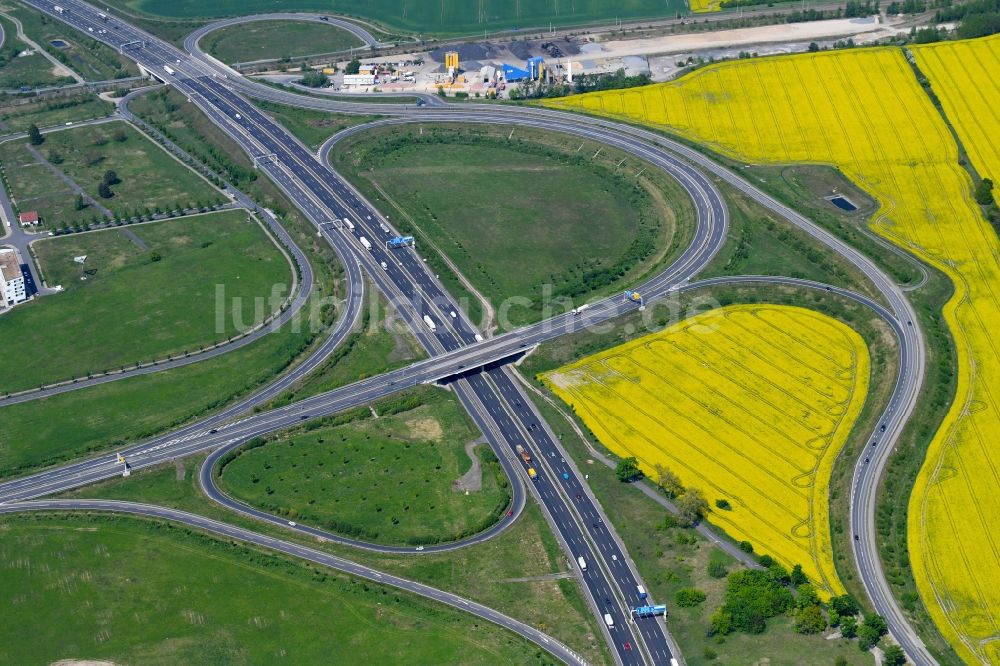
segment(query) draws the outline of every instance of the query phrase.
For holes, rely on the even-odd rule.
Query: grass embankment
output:
[[[307,333],[292,333],[285,327],[248,346],[215,358],[179,368],[114,382],[2,408],[0,412],[0,478],[27,473],[45,466],[120,447],[126,443],[141,440],[219,408],[263,384],[287,367],[306,350],[313,337]]]
[[[18,39],[15,24],[5,17],[0,17],[0,25],[3,29],[4,35],[3,43],[0,47],[0,89],[18,89],[25,86],[30,88],[69,84],[76,82],[66,72],[56,73],[52,64],[43,55],[36,53],[19,57],[19,54],[30,49],[29,45]]]
[[[69,129],[48,134],[42,145],[34,147],[46,161],[67,175],[98,204],[110,210],[115,217],[124,218],[134,214],[221,203],[225,199],[212,186],[164,150],[124,122]],[[53,229],[106,218],[96,206],[85,202],[82,208],[77,207],[76,192],[30,151],[31,145],[25,140],[0,144],[0,156],[10,193],[20,210],[37,210],[45,225]],[[112,197],[108,198],[100,196],[100,185],[108,171],[114,171],[119,181],[110,185]]]
[[[26,100],[22,103],[0,107],[0,120],[4,127],[3,133],[9,133],[25,131],[33,124],[41,128],[63,125],[67,122],[86,120],[108,116],[114,110],[114,105],[94,95],[88,94],[41,100]]]
[[[135,64],[122,56],[114,49],[84,34],[76,29],[31,8],[15,2],[8,12],[22,23],[25,34],[62,63],[75,71],[88,81],[101,81],[138,75],[138,69]],[[52,40],[61,40],[66,45],[61,48],[51,45]]]
[[[308,308],[309,318],[296,333],[287,327],[243,349],[186,367],[113,383],[0,409],[0,476],[8,477],[99,451],[104,451],[159,433],[214,410],[255,389],[295,362],[333,322],[337,309],[329,304],[339,300],[341,268],[330,247],[318,243],[314,229],[289,203],[270,181],[259,178],[248,158],[192,105],[178,103],[169,111],[157,105],[164,100],[171,104],[185,99],[178,95],[143,107],[172,132],[171,136],[181,147],[234,180],[237,185],[275,213],[306,254],[314,270],[316,299]]]
[[[256,100],[255,104],[307,145],[316,148],[329,137],[346,128],[376,120],[383,116],[340,114],[293,107],[266,101]]]
[[[7,663],[49,663],[83,656],[120,663],[259,663],[285,659],[300,664],[356,663],[359,654],[374,660],[398,662],[494,664],[547,662],[547,655],[515,635],[429,600],[284,556],[243,546],[179,527],[135,518],[69,515],[4,516],[0,521],[4,545],[0,550],[0,586],[17,609],[0,625],[0,661]]]
[[[250,329],[280,307],[289,294],[293,278],[288,261],[256,221],[241,210],[132,226],[127,231],[114,229],[38,241],[32,246],[49,284],[64,286],[63,294],[24,305],[0,319],[0,331],[6,352],[0,359],[0,392],[6,393],[196,351]],[[284,286],[272,299],[274,286]],[[86,256],[82,265],[74,259]]]
[[[446,258],[487,298],[496,311],[501,329],[531,322],[631,284],[666,264],[686,243],[692,231],[693,211],[688,198],[673,180],[650,166],[637,181],[634,177],[647,165],[594,143],[569,141],[561,134],[506,127],[419,127],[379,129],[348,140],[330,156],[335,166],[391,218],[401,231],[416,235],[418,250],[477,321],[482,309],[447,265]]]
[[[234,514],[209,501],[198,491],[196,474],[203,458],[187,458],[167,466],[135,474],[129,479],[116,479],[72,492],[69,496],[126,499],[173,507],[211,517],[322,550],[474,599],[549,632],[581,653],[589,663],[602,664],[611,662],[591,612],[587,609],[578,585],[573,579],[560,576],[574,570],[549,531],[536,505],[531,501],[516,523],[488,542],[446,553],[410,555],[379,554],[324,542]],[[376,403],[375,409],[384,411],[383,405]]]
[[[471,489],[457,484],[473,463],[466,448],[481,436],[453,394],[442,391],[427,391],[422,399],[390,404],[376,418],[366,409],[346,423],[310,429],[295,435],[281,433],[267,440],[255,440],[223,460],[217,472],[223,488],[234,497],[259,508],[367,541],[391,544],[420,544],[452,541],[482,531],[502,518],[511,500],[508,482],[488,444],[480,444],[473,451],[482,472],[468,479]]]
[[[426,353],[404,322],[377,289],[370,284],[366,286],[365,306],[358,327],[330,356],[327,360],[288,391],[269,402],[267,407],[276,407],[349,384],[356,381],[384,373],[426,358]]]
[[[607,24],[619,19],[673,18],[678,13],[687,13],[687,4],[678,0],[635,0],[625,4],[608,0],[598,0],[586,4],[566,6],[543,3],[522,3],[515,0],[503,0],[490,7],[488,17],[478,4],[460,0],[444,0],[440,3],[401,4],[396,0],[345,0],[336,6],[337,13],[379,23],[392,29],[419,33],[425,38],[431,35],[482,34],[484,27],[492,31],[586,24]],[[284,11],[326,12],[332,10],[328,0],[218,0],[209,4],[193,0],[110,0],[107,4],[133,12],[173,19],[207,18]]]
[[[204,51],[229,64],[270,59],[277,59],[334,53],[364,46],[363,42],[347,30],[325,23],[294,21],[258,21],[227,27],[211,33],[202,38],[201,46]]]

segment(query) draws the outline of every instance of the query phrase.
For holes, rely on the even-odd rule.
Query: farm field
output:
[[[6,393],[184,353],[222,341],[266,317],[287,298],[292,279],[290,264],[257,222],[239,210],[45,239],[32,245],[49,285],[63,285],[64,293],[27,303],[0,318],[0,330],[6,353],[0,356],[0,393]],[[270,300],[273,285],[286,285],[277,298]],[[224,289],[225,303],[215,303],[219,288]],[[255,313],[255,298],[267,305]],[[87,257],[81,265],[75,257]]]
[[[689,0],[690,8],[693,13],[704,13],[720,11],[721,9],[721,0]]]
[[[400,545],[451,541],[482,530],[498,520],[510,502],[508,483],[487,444],[481,444],[472,451],[481,463],[475,486],[466,493],[454,485],[472,465],[467,447],[481,436],[450,392],[436,391],[425,393],[426,400],[411,409],[377,418],[358,418],[349,423],[323,427],[289,435],[281,435],[261,446],[241,448],[238,457],[221,466],[221,486],[236,499],[299,521],[372,542]]]
[[[953,314],[966,335],[961,349],[964,377],[960,377],[958,398],[942,429],[933,442],[911,497],[910,514],[920,518],[909,523],[910,552],[916,582],[938,625],[964,658],[992,664],[1000,662],[1000,589],[990,582],[1000,580],[1000,524],[995,507],[997,489],[1000,485],[1000,453],[995,446],[1000,427],[1000,351],[993,340],[1000,310],[996,289],[1000,276],[1000,243],[985,222],[967,226],[949,225],[940,232],[942,258],[957,260],[953,277],[966,282],[969,302],[958,305]],[[1000,183],[1000,114],[1000,90],[996,82],[1000,72],[1000,39],[993,37],[982,40],[946,43],[913,49],[917,64],[930,82],[979,175]]]
[[[55,228],[106,216],[92,204],[76,211],[74,190],[31,152],[33,147],[45,160],[63,172],[101,206],[120,217],[139,211],[221,203],[224,199],[212,186],[128,124],[115,122],[92,127],[80,127],[46,134],[43,145],[31,147],[26,140],[0,144],[0,156],[10,188],[10,193],[20,210],[37,210],[46,227]],[[98,186],[108,170],[114,171],[121,182],[111,186],[112,198],[99,197]]]
[[[449,276],[452,263],[493,306],[501,329],[541,319],[544,307],[569,308],[558,300],[571,299],[575,304],[639,278],[664,262],[690,228],[691,215],[687,196],[658,172],[637,182],[612,171],[619,158],[607,157],[611,164],[583,159],[559,134],[518,129],[510,138],[512,128],[430,127],[380,130],[347,140],[330,156],[335,166],[383,210],[403,233],[413,233],[437,273]],[[452,277],[445,282],[457,294],[465,293],[465,287]],[[634,159],[624,173],[630,175],[641,168]],[[478,307],[478,301],[468,300],[469,308]],[[587,146],[589,158],[597,149]]]
[[[859,651],[853,641],[827,640],[825,634],[804,635],[794,631],[791,618],[777,618],[767,621],[766,632],[759,634],[732,633],[723,640],[707,635],[712,616],[724,599],[726,579],[711,575],[707,567],[712,561],[724,565],[727,573],[742,570],[741,566],[696,530],[665,521],[663,507],[630,484],[619,482],[612,468],[588,464],[588,484],[602,505],[614,508],[609,517],[654,598],[671,603],[681,589],[696,588],[708,596],[705,602],[692,607],[683,607],[674,603],[669,608],[670,630],[689,664],[723,664],[732,666],[776,664],[838,664],[857,666],[871,666],[871,655]],[[581,421],[546,390],[540,395],[532,393],[531,397],[577,464],[593,458],[591,449],[599,444],[591,434],[570,424]],[[521,365],[522,376],[531,381],[535,373]]]
[[[199,0],[111,0],[107,4],[130,11],[177,19],[217,17],[259,13],[300,11],[329,12],[335,10],[338,15],[357,16],[396,29],[435,34],[480,33],[486,28],[493,30],[548,26],[550,20],[555,26],[600,22],[612,23],[615,19],[658,18],[672,18],[677,12],[686,13],[687,5],[681,0],[621,0],[596,0],[585,3],[522,2],[518,0],[499,0],[488,3],[478,3],[465,0],[444,0],[438,4],[417,0],[341,0],[333,8],[328,0],[216,0],[210,4]]]
[[[276,59],[338,52],[363,46],[363,42],[351,33],[332,25],[313,22],[295,21],[257,21],[224,28],[202,37],[201,47],[207,52],[228,64],[267,59]]]
[[[618,456],[636,456],[644,473],[656,480],[658,464],[675,472],[686,487],[701,489],[710,503],[723,498],[732,505],[732,510],[714,509],[708,518],[736,539],[750,541],[758,552],[766,553],[790,567],[797,563],[826,596],[844,592],[833,564],[828,511],[828,484],[833,463],[863,405],[869,382],[869,359],[866,345],[857,333],[832,318],[799,308],[772,305],[732,306],[699,315],[664,330],[570,364],[542,376],[546,384],[576,412],[601,441]]]
[[[900,50],[885,48],[762,59],[707,67],[677,81],[633,91],[602,93],[555,100],[550,105],[635,120],[684,135],[735,159],[779,163],[832,163],[882,203],[872,229],[944,272],[955,285],[955,293],[943,312],[956,341],[958,384],[956,398],[942,427],[931,442],[928,460],[912,495],[908,522],[910,555],[922,598],[945,637],[965,661],[985,663],[1000,661],[995,635],[1000,624],[1000,588],[983,582],[1000,579],[997,537],[1000,527],[993,505],[1000,454],[989,442],[1000,429],[1000,409],[995,391],[1000,382],[1000,355],[991,341],[1000,310],[994,287],[1000,279],[1000,242],[972,200],[972,181],[959,164],[958,149],[942,118],[920,86]],[[977,79],[995,101],[1000,42],[994,37],[975,42],[941,45],[942,51],[915,49],[974,163],[982,172],[990,173],[996,163],[989,154],[999,127],[989,98],[963,97],[947,77],[968,81],[962,90],[973,90]],[[946,76],[937,61],[948,67]]]
[[[141,519],[60,515],[4,517],[0,522],[0,587],[19,612],[8,612],[0,626],[0,661],[12,664],[45,664],[82,656],[121,663],[203,663],[222,664],[271,663],[285,659],[297,664],[354,664],[359,653],[381,662],[496,664],[532,663],[543,653],[515,635],[450,608],[399,591],[265,551],[259,551],[191,531]]]

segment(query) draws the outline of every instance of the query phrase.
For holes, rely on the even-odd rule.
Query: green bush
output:
[[[802,634],[816,634],[827,628],[827,622],[819,606],[814,604],[800,609],[796,614],[794,625],[795,631]]]
[[[695,588],[682,588],[675,593],[675,602],[678,607],[693,607],[705,601],[706,595],[704,592]]]
[[[766,620],[790,610],[794,605],[792,593],[766,571],[752,570],[741,570],[730,575],[728,580],[723,610],[731,619],[732,630],[740,630],[750,633],[763,633],[766,628]]]

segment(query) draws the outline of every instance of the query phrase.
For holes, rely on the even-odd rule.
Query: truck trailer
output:
[[[371,250],[372,246],[370,242],[366,237],[362,236],[358,238],[360,242],[367,250]]]
[[[427,315],[423,315],[423,319],[429,330],[433,332],[436,331],[436,325],[432,318]]]
[[[66,14],[67,12],[66,8],[63,7],[59,5],[54,5],[53,7],[54,11],[60,14]]]
[[[171,75],[175,75],[175,70],[169,66],[164,64],[163,68],[167,73]]]

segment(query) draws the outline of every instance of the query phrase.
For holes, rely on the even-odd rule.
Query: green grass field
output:
[[[482,33],[484,29],[497,30],[548,26],[550,22],[557,26],[601,22],[613,23],[615,19],[672,18],[677,13],[688,14],[687,5],[677,0],[660,1],[656,0],[593,0],[589,2],[522,2],[518,0],[495,0],[489,3],[464,0],[444,0],[434,3],[418,0],[343,0],[334,5],[328,0],[218,0],[212,3],[205,3],[198,0],[110,0],[113,6],[169,18],[196,18],[282,11],[303,11],[332,12],[372,20],[392,28],[432,34]]]
[[[0,120],[6,128],[5,132],[26,131],[33,123],[41,128],[62,125],[66,122],[80,121],[107,116],[113,111],[113,105],[91,94],[86,94],[63,98],[35,101],[24,105],[0,107]]]
[[[840,286],[879,299],[877,290],[858,270],[839,255],[828,252],[806,234],[774,215],[758,204],[737,193],[733,188],[722,187],[731,216],[727,240],[720,252],[697,277],[702,278],[732,275],[778,275],[808,279]]]
[[[64,24],[28,7],[14,2],[8,13],[21,21],[26,35],[68,67],[75,71],[88,81],[103,81],[139,73],[137,67],[126,59],[120,56],[116,50]],[[50,45],[51,40],[62,40],[66,45],[61,48]]]
[[[583,655],[587,662],[595,665],[612,663],[600,634],[596,619],[586,607],[578,583],[570,578],[555,578],[573,569],[548,529],[536,504],[531,500],[519,519],[500,535],[483,543],[446,553],[424,553],[419,556],[380,554],[316,540],[267,523],[234,514],[205,498],[197,486],[197,471],[205,457],[195,456],[153,469],[141,471],[127,479],[117,478],[71,492],[66,496],[133,500],[179,508],[316,548],[386,571],[453,592],[488,605],[552,634]]]
[[[292,285],[291,266],[256,221],[240,210],[190,217],[42,240],[32,245],[49,285],[63,285],[64,293],[28,303],[0,319],[0,335],[5,341],[5,352],[0,358],[0,392],[6,393],[198,350],[248,329],[281,306]],[[284,290],[271,300],[272,286],[284,284]],[[224,301],[215,302],[221,286]],[[153,262],[151,253],[156,253],[162,258]],[[73,259],[85,255],[83,265]]]
[[[482,530],[497,521],[509,504],[510,492],[501,468],[485,443],[474,450],[481,464],[481,488],[465,494],[452,486],[473,464],[465,448],[481,436],[452,393],[426,392],[427,399],[419,406],[398,414],[355,420],[348,424],[323,427],[296,434],[285,435],[256,448],[247,448],[222,468],[221,486],[237,499],[296,520],[378,543],[411,544],[451,541]]]
[[[381,116],[339,114],[292,107],[280,104],[264,101],[255,101],[256,105],[275,119],[304,143],[309,146],[316,147],[329,137],[344,129],[381,118]]]
[[[497,310],[501,327],[515,326],[547,316],[544,307],[568,309],[566,304],[545,303],[546,299],[571,299],[576,306],[597,294],[608,294],[650,272],[676,248],[690,227],[690,204],[674,182],[656,173],[649,174],[658,180],[638,182],[625,176],[639,171],[634,160],[618,173],[608,164],[590,159],[596,149],[585,143],[587,151],[558,134],[516,129],[511,140],[509,127],[427,127],[377,130],[349,140],[330,156],[339,172],[344,173],[403,230],[417,234],[420,251],[458,296],[464,292],[437,253],[444,253]],[[511,296],[522,300],[503,304]]]
[[[54,74],[52,63],[39,54],[21,56],[17,54],[27,51],[30,47],[16,37],[16,25],[5,17],[0,17],[0,24],[4,32],[4,40],[0,50],[0,89],[18,89],[23,86],[36,87],[58,85],[75,82],[72,77]]]
[[[302,352],[310,338],[306,333],[292,334],[286,327],[245,348],[187,366],[83,389],[42,399],[0,408],[0,478],[26,473],[37,468],[116,448],[127,442],[143,439],[229,403],[234,397],[257,387],[283,369]]]
[[[542,651],[513,634],[452,609],[391,588],[357,580],[325,568],[275,554],[254,550],[181,528],[139,519],[59,515],[4,518],[0,524],[0,586],[11,609],[0,626],[0,663],[44,664],[67,658],[105,659],[118,663],[166,664],[170,663],[237,664],[286,662],[298,664],[354,664],[362,654],[366,660],[389,663],[533,664],[549,661]]]
[[[125,123],[109,123],[100,126],[75,128],[47,134],[43,144],[37,148],[44,158],[64,172],[97,202],[121,217],[140,211],[219,203],[225,199],[213,187],[154,143]],[[27,140],[0,144],[0,157],[10,186],[11,194],[21,210],[37,210],[48,228],[55,228],[103,216],[91,206],[75,210],[75,196],[69,186],[29,152]],[[104,200],[98,193],[99,184],[107,170],[114,170],[121,182],[112,186],[113,197]]]
[[[200,46],[208,53],[229,64],[260,60],[333,53],[363,46],[363,42],[351,33],[335,26],[313,22],[291,21],[259,21],[221,29],[205,36]]]

